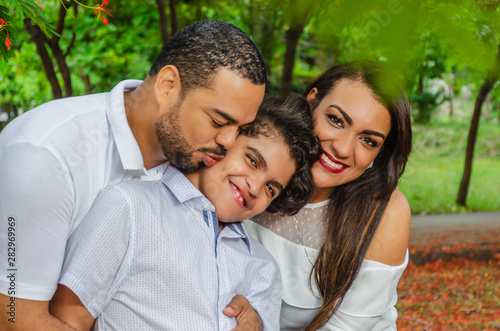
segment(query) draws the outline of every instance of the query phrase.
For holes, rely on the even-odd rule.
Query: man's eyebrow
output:
[[[229,122],[233,124],[237,124],[237,121],[231,116],[227,113],[219,109],[214,109],[214,112],[220,116],[224,118]]]
[[[350,126],[352,123],[352,118],[339,106],[334,104],[329,106],[330,107],[336,108],[342,115]]]

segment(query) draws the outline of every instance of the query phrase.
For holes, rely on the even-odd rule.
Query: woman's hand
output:
[[[224,314],[229,317],[235,317],[237,322],[237,327],[232,331],[262,331],[262,322],[258,314],[252,307],[249,302],[244,296],[240,295],[236,295],[233,299],[223,311]]]

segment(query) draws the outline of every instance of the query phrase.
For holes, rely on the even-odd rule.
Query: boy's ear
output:
[[[162,68],[157,75],[156,80],[154,85],[155,97],[161,109],[165,106],[169,107],[173,106],[176,102],[180,94],[181,86],[181,81],[179,72],[176,66],[171,65],[167,65]]]

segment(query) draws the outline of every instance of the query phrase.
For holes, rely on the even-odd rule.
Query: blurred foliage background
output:
[[[437,213],[482,210],[500,210],[500,93],[497,82],[500,71],[500,12],[497,0],[315,0],[159,0],[153,1],[113,0],[98,2],[94,0],[71,1],[45,0],[0,0],[0,26],[0,52],[5,60],[0,60],[0,129],[21,113],[55,98],[109,91],[115,84],[124,79],[143,79],[167,39],[179,29],[196,21],[207,18],[231,22],[249,34],[262,51],[268,70],[268,93],[277,95],[300,94],[314,78],[333,65],[341,62],[364,59],[386,63],[402,78],[411,101],[414,126],[414,152],[400,186],[409,199],[414,213]],[[102,14],[110,21],[103,25]],[[8,50],[7,37],[11,43]]]

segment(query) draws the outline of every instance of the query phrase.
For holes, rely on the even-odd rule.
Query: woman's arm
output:
[[[411,213],[409,204],[403,193],[397,188],[393,193],[388,204],[366,254],[365,259],[375,261],[392,266],[396,266],[400,265],[404,262],[408,246],[411,222]]]

